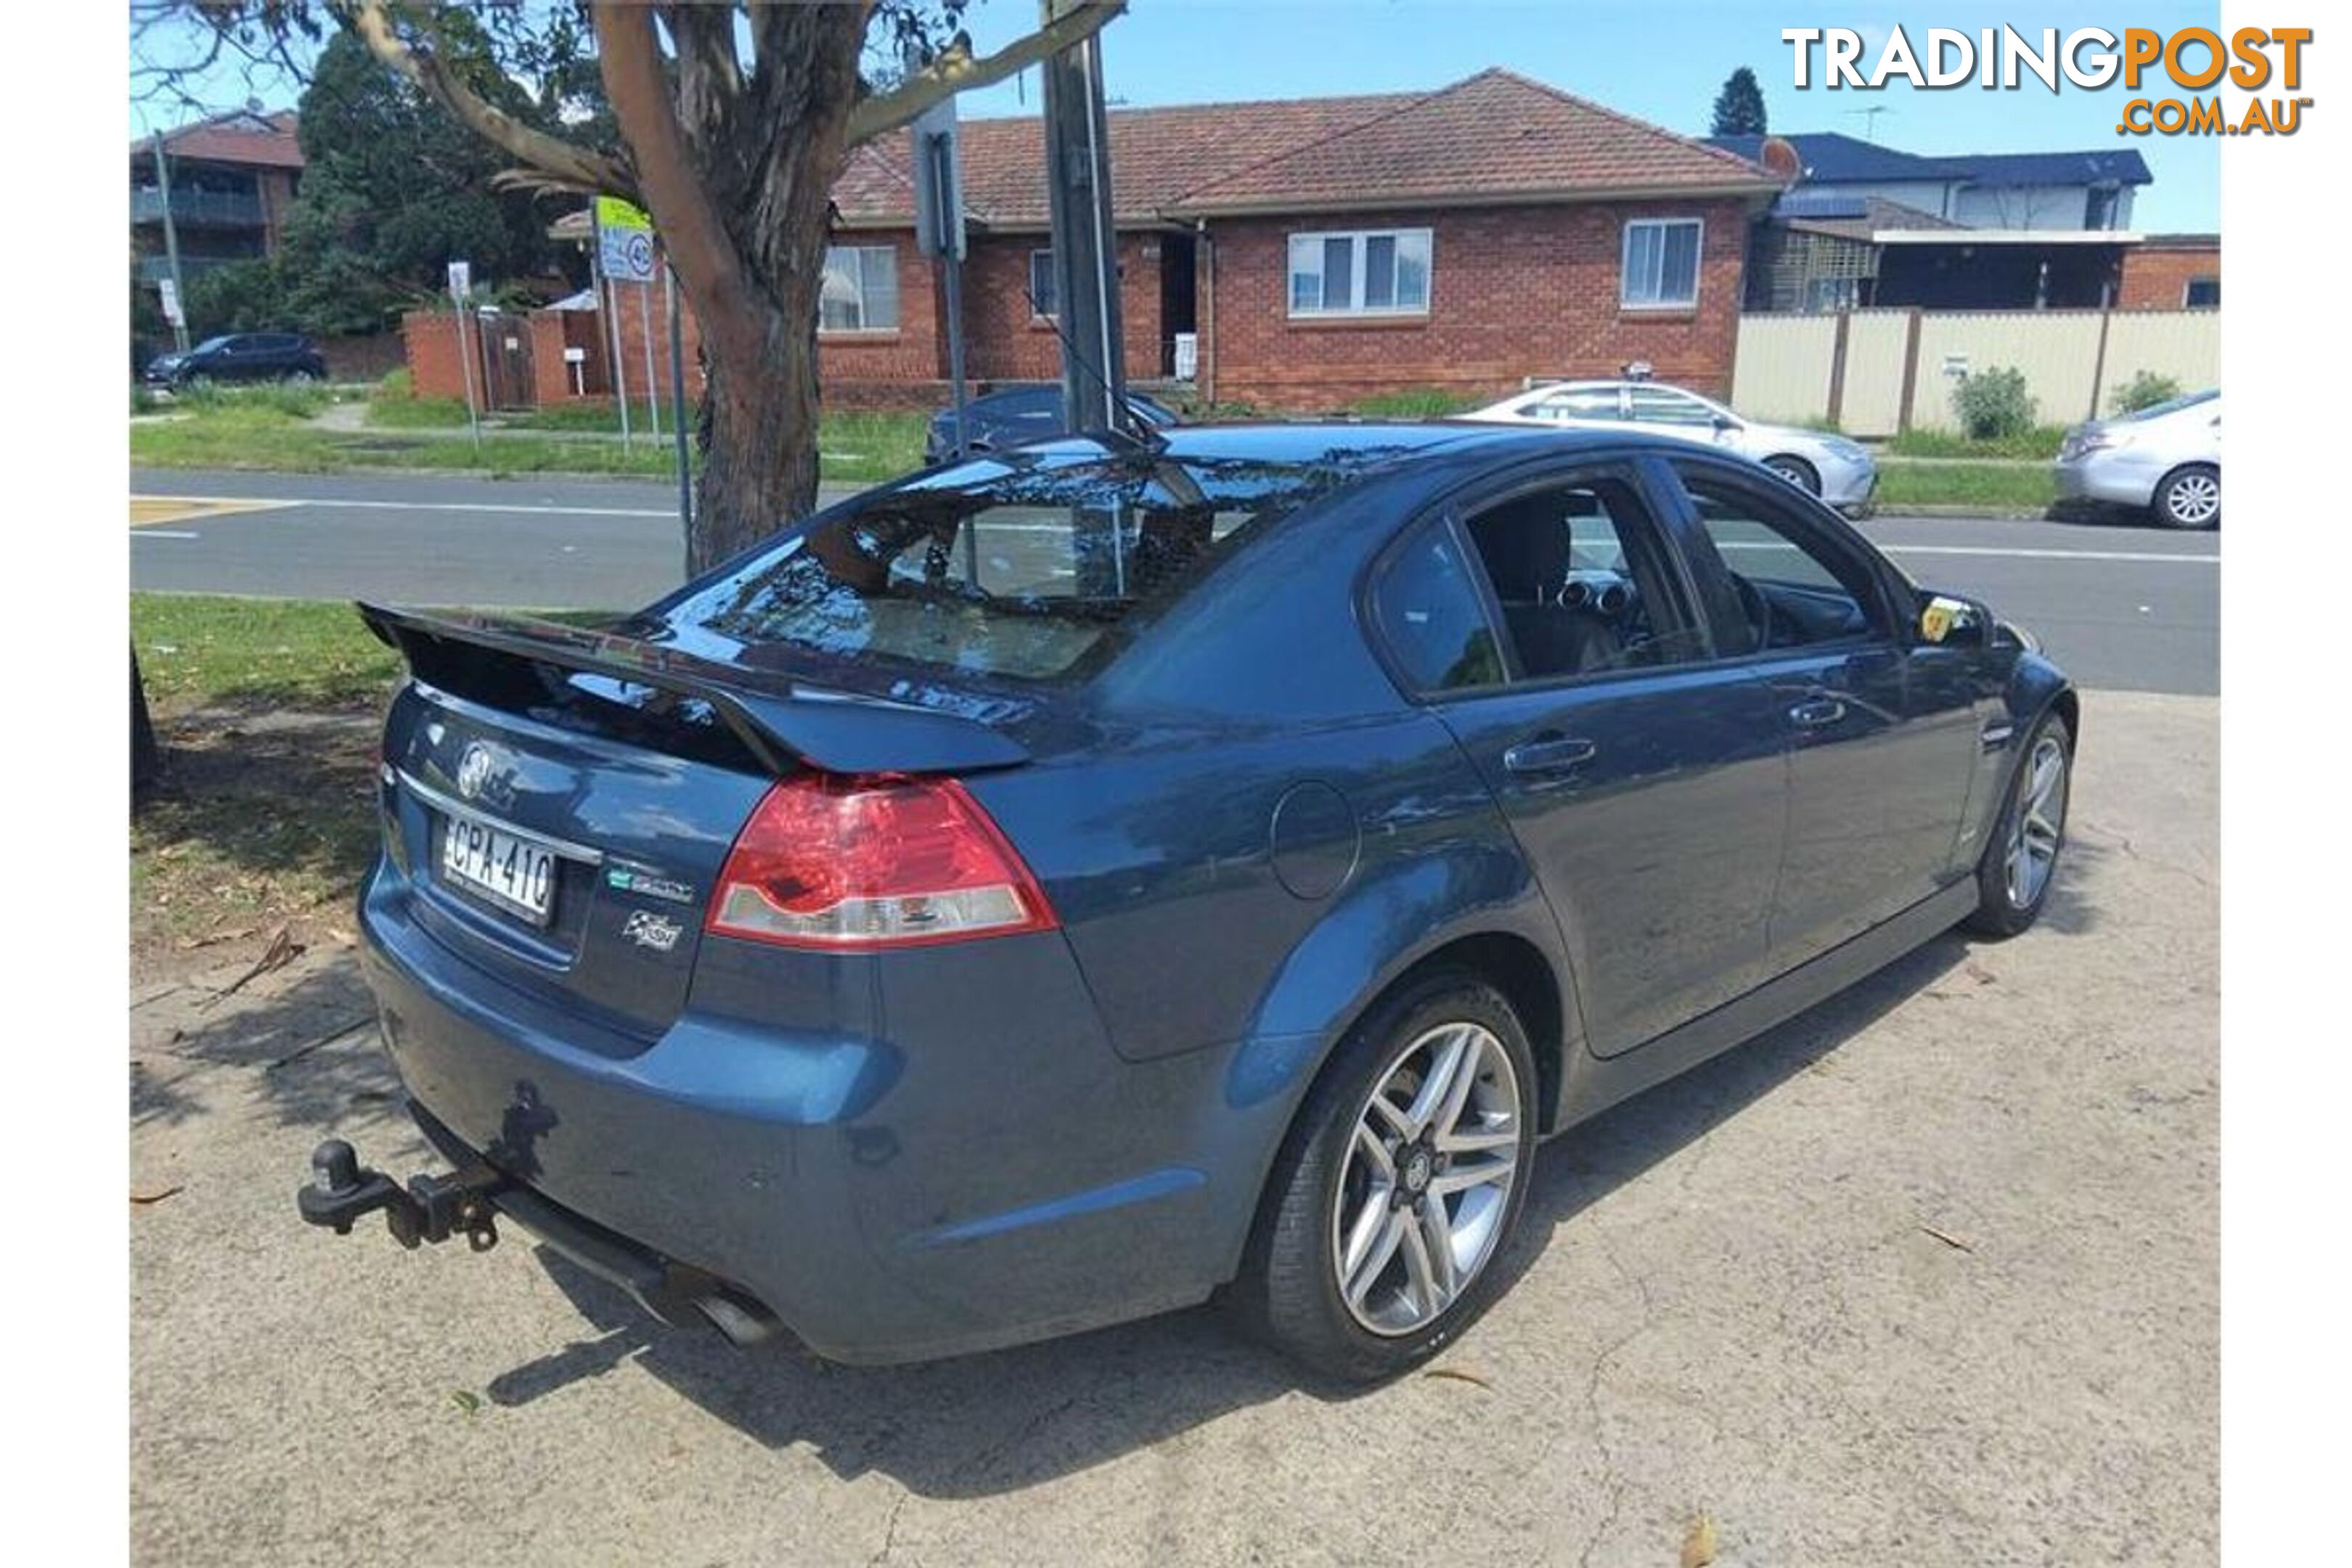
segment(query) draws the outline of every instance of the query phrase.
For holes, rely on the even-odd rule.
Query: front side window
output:
[[[1786,503],[1762,490],[1728,482],[1678,461],[1675,466],[1728,581],[1730,595],[1717,610],[1718,649],[1726,656],[1864,641],[1884,635],[1876,579],[1867,566],[1791,513]]]
[[[1633,387],[1628,393],[1633,420],[1643,423],[1696,426],[1712,426],[1717,411],[1696,398],[1670,388],[1650,387]]]
[[[1703,224],[1698,218],[1632,220],[1624,224],[1621,304],[1633,309],[1689,308],[1696,305]]]
[[[1055,317],[1058,312],[1053,250],[1048,247],[1030,251],[1028,293],[1033,316],[1039,318]]]
[[[1293,316],[1410,314],[1427,312],[1432,261],[1432,234],[1428,229],[1402,230],[1295,234],[1288,241],[1289,310]]]
[[[894,331],[898,325],[898,300],[896,250],[889,247],[829,247],[825,254],[821,295],[820,327],[828,331]]]
[[[1624,417],[1619,388],[1610,386],[1557,390],[1520,406],[1520,413],[1525,416],[1554,422],[1606,420],[1615,422]]]
[[[1468,518],[1465,529],[1485,567],[1522,679],[1538,680],[1666,666],[1705,657],[1706,642],[1682,611],[1657,527],[1632,485],[1619,477],[1598,475],[1542,487],[1485,508]]]

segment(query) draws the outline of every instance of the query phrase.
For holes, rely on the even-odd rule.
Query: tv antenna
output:
[[[1867,107],[1843,111],[1848,115],[1864,117],[1865,121],[1865,140],[1874,142],[1876,116],[1896,111],[1885,105],[1872,105]]]

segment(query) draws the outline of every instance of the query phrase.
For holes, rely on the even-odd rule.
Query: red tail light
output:
[[[707,928],[715,932],[789,946],[839,950],[870,950],[1051,929],[1058,922],[1032,875],[980,805],[953,780],[811,774],[779,782],[760,803],[733,845],[709,910]]]

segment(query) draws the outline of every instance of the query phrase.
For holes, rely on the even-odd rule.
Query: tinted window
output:
[[[1505,677],[1502,659],[1473,580],[1448,529],[1425,529],[1388,563],[1374,593],[1374,615],[1381,632],[1410,685],[1417,691],[1433,692],[1500,683]]]
[[[1738,598],[1718,627],[1718,651],[1729,655],[1868,638],[1879,635],[1876,582],[1868,566],[1779,502],[1762,493],[1676,464],[1706,537],[1711,541]]]
[[[973,459],[870,495],[793,530],[748,564],[699,586],[669,608],[654,636],[698,652],[758,664],[760,647],[780,644],[843,656],[871,655],[992,675],[1044,679],[1064,674],[1137,616],[1193,590],[1244,538],[1350,480],[1362,466],[1387,459],[1377,448],[1340,449],[1297,463],[1226,458],[1179,460],[1146,454],[1111,459],[1025,457]]]
[[[1679,611],[1658,530],[1631,485],[1619,479],[1598,476],[1545,487],[1483,509],[1468,519],[1467,529],[1494,591],[1520,672],[1532,680],[1667,665],[1703,656],[1704,643]]]

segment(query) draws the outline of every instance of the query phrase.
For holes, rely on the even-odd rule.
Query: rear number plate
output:
[[[477,821],[450,815],[444,819],[441,861],[444,880],[466,891],[480,897],[540,926],[549,924],[556,874],[555,856],[551,850]]]

